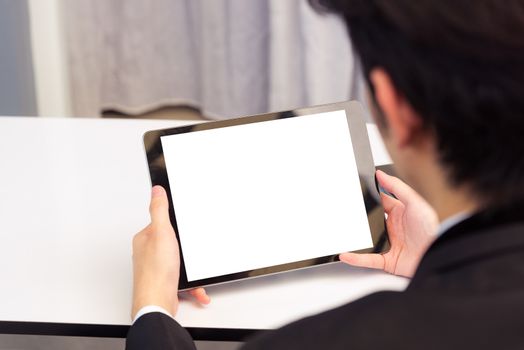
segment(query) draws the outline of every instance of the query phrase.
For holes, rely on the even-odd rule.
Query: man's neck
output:
[[[423,133],[413,136],[413,139],[409,146],[399,147],[393,138],[388,136],[389,134],[385,133],[386,137],[384,139],[387,147],[397,167],[398,173],[405,179],[407,183],[419,193],[436,211],[440,222],[460,213],[467,213],[472,214],[477,211],[480,207],[479,203],[467,186],[452,186],[451,184],[449,171],[445,170],[441,164],[438,149],[431,134]]]
[[[464,194],[461,190],[458,189],[451,192],[443,191],[439,193],[435,193],[428,199],[436,211],[440,222],[441,222],[455,215],[462,213],[469,213],[471,214],[478,210],[478,204],[474,202]]]
[[[467,186],[455,187],[451,186],[446,179],[449,175],[442,169],[440,165],[428,161],[422,166],[418,167],[419,171],[417,175],[417,179],[414,179],[421,195],[427,200],[437,213],[440,222],[460,213],[474,213],[480,208],[479,204],[471,194]]]

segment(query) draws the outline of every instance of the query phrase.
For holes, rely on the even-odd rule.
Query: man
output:
[[[405,292],[378,292],[334,310],[301,320],[276,331],[263,334],[244,345],[246,349],[349,349],[370,348],[436,349],[463,348],[486,349],[524,348],[524,1],[520,0],[416,0],[327,0],[320,3],[339,13],[347,24],[353,45],[361,60],[369,87],[372,111],[398,172],[411,186],[378,171],[377,177],[382,186],[397,197],[382,196],[392,248],[384,255],[341,254],[341,260],[354,265],[383,269],[391,273],[413,277]],[[194,349],[191,337],[171,318],[177,311],[178,248],[168,214],[166,193],[161,187],[154,187],[151,205],[152,223],[136,236],[134,242],[134,296],[133,315],[139,314],[128,334],[127,349]],[[193,292],[202,303],[209,301],[202,289]],[[440,223],[437,240],[431,241],[437,218]]]

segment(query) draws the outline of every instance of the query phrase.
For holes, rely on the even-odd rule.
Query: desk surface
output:
[[[0,158],[2,165],[0,176],[0,275],[3,279],[0,291],[0,332],[27,333],[41,333],[34,327],[22,327],[31,324],[43,327],[50,323],[62,324],[40,334],[101,335],[121,335],[126,326],[113,334],[102,331],[110,325],[129,326],[132,288],[131,243],[133,235],[148,223],[148,208],[150,185],[142,143],[142,133],[147,130],[181,125],[189,122],[142,120],[18,118],[2,117],[0,121]],[[353,268],[336,263],[324,266],[211,287],[207,290],[214,301],[208,306],[201,307],[188,300],[182,301],[177,317],[183,326],[198,329],[271,329],[302,317],[332,308],[377,290],[402,290],[408,282],[404,279],[379,272]],[[369,132],[375,159],[378,165],[390,162],[374,126],[369,125]],[[104,325],[88,331],[82,325]],[[75,328],[66,328],[67,324],[75,324]]]

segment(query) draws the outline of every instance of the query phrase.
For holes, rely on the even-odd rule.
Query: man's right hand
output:
[[[381,171],[377,171],[376,176],[381,186],[390,193],[394,194],[397,199],[383,193],[380,194],[387,217],[386,223],[391,247],[389,251],[383,254],[369,254],[343,253],[339,256],[341,261],[350,265],[384,270],[389,273],[408,277],[412,277],[423,255],[434,239],[438,226],[438,217],[433,208],[413,189],[396,177],[390,176]]]

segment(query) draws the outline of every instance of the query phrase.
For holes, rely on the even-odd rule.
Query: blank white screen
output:
[[[188,281],[201,279],[372,247],[371,237],[345,112],[344,110],[299,117],[165,136],[161,139]]]

